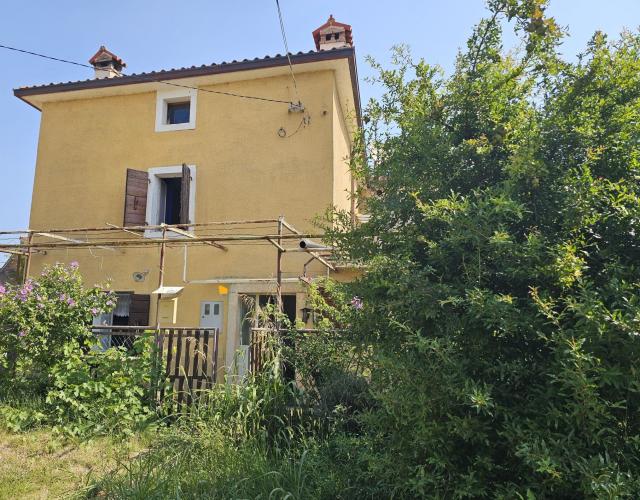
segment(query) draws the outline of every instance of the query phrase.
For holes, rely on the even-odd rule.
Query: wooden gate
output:
[[[176,401],[179,407],[185,402],[190,405],[198,393],[209,388],[217,382],[219,330],[215,329],[205,329],[173,328],[171,329],[161,329],[159,334],[162,344],[162,355],[165,366],[165,376],[171,386],[176,397]],[[164,389],[160,390],[160,400],[164,399]]]
[[[138,327],[105,325],[92,327],[92,331],[103,339],[102,344],[105,348],[112,345],[130,348],[136,337],[147,336],[154,337],[156,342],[159,366],[160,379],[153,383],[157,388],[155,399],[166,403],[167,391],[180,409],[184,403],[191,404],[198,393],[211,387],[217,382],[219,330],[183,327],[168,328]]]

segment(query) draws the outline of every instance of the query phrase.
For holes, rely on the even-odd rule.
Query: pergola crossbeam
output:
[[[197,236],[191,233],[175,227],[166,227],[167,231],[173,232],[173,233],[184,236],[190,239],[197,239]],[[214,247],[224,251],[228,251],[228,248],[214,241],[204,241],[203,243]]]
[[[61,240],[64,241],[76,244],[84,243],[88,243],[87,241],[79,240],[66,237],[61,235],[44,232],[36,232],[32,235],[38,236]],[[103,249],[116,252],[116,249],[112,247],[101,245],[95,245],[95,248]],[[32,243],[31,247],[35,246]]]

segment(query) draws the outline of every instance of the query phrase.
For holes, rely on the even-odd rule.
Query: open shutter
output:
[[[188,224],[192,221],[189,220],[189,203],[190,195],[191,173],[189,168],[186,164],[182,164],[181,192],[180,193],[181,198],[180,201],[180,224]]]
[[[124,226],[141,226],[146,224],[146,212],[148,185],[148,173],[145,171],[140,171],[131,169],[127,169],[126,188],[124,216]]]
[[[145,326],[149,325],[150,317],[149,319],[150,303],[150,295],[138,294],[133,294],[131,297],[131,302],[129,312],[129,326]]]

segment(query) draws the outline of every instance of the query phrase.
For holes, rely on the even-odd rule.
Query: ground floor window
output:
[[[94,317],[93,324],[99,326],[114,326],[114,329],[108,331],[109,335],[102,335],[100,338],[100,343],[103,349],[122,346],[128,349],[132,348],[133,344],[133,337],[130,335],[125,335],[123,330],[119,335],[116,327],[121,326],[146,326],[149,322],[150,295],[135,294],[132,292],[116,292],[116,306],[111,312],[102,314]]]

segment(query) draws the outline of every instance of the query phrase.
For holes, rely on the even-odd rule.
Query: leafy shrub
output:
[[[3,427],[12,432],[22,432],[27,431],[46,423],[47,415],[43,397],[37,394],[21,393],[19,395],[9,393],[5,393],[0,398],[0,427]]]
[[[22,384],[26,386],[46,386],[50,368],[64,358],[66,343],[73,341],[82,346],[93,344],[93,338],[87,327],[95,315],[111,310],[115,305],[115,297],[103,287],[85,288],[76,263],[67,266],[59,264],[46,268],[37,279],[29,279],[22,285],[0,286],[0,368],[1,380],[14,386]],[[12,390],[7,386],[3,390]]]
[[[59,432],[72,437],[83,437],[99,434],[129,434],[144,427],[155,417],[151,392],[154,381],[151,376],[158,370],[153,338],[141,338],[134,343],[134,353],[129,353],[123,348],[111,348],[103,352],[95,350],[84,350],[77,343],[71,342],[65,346],[63,359],[52,368],[52,386],[47,395],[46,402],[51,415],[51,419]]]

